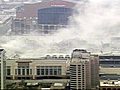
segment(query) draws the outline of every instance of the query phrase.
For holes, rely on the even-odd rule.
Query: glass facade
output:
[[[31,69],[27,66],[20,66],[16,69],[15,70],[15,74],[18,75],[31,75],[32,73],[32,69]]]
[[[36,70],[37,75],[46,75],[44,76],[49,75],[61,75],[62,73],[62,71],[61,66],[38,66],[37,65]]]
[[[60,25],[67,25],[68,24],[69,16],[73,15],[72,14],[72,10],[73,11],[71,8],[59,7],[52,7],[48,8],[40,9],[38,11],[38,23],[41,24],[45,24]]]

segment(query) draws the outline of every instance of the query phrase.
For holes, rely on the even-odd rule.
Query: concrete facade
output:
[[[70,88],[71,90],[78,89],[76,90],[80,89],[78,90],[87,89],[93,89],[95,90],[99,84],[99,63],[98,65],[99,61],[98,56],[91,56],[91,54],[85,50],[77,49],[73,51],[71,59],[70,68]]]
[[[23,58],[25,59],[21,58],[13,59],[8,59],[6,63],[6,67],[8,68],[7,73],[7,79],[14,79],[18,80],[25,79],[31,80],[29,79],[40,79],[41,77],[48,76],[62,77],[66,76],[67,66],[68,68],[67,63],[69,59],[69,57],[53,57],[45,56],[47,57],[39,58],[28,58],[30,59],[26,58],[27,59]]]

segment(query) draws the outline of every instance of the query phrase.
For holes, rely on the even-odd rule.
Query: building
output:
[[[0,69],[1,67],[0,72],[0,82],[1,80],[0,85],[0,89],[2,89],[0,90],[5,89],[6,83],[6,71],[5,73],[6,69],[6,63],[5,50],[4,49],[0,49]]]
[[[58,88],[62,89],[65,88],[69,90],[69,89],[92,89],[96,90],[99,84],[99,60],[97,55],[93,55],[85,50],[80,49],[76,49],[74,50],[73,51],[71,57],[68,55],[55,55],[49,56],[51,55],[46,55],[45,57],[37,58],[21,58],[16,56],[16,57],[9,59],[7,59],[6,66],[6,76],[7,82],[14,83],[14,82],[18,83],[19,81],[19,84],[21,80],[25,80],[26,83],[27,81],[27,86],[26,88],[32,87],[33,85],[33,88],[35,83],[36,87],[41,86],[38,88],[46,88],[49,86],[49,88],[54,88],[54,89]],[[45,82],[46,83],[49,85],[47,87],[44,87]],[[37,82],[37,86],[36,84]],[[8,88],[8,85],[7,86]],[[70,88],[69,87],[70,85]]]
[[[69,82],[69,77],[65,74],[67,74],[68,64],[66,63],[70,61],[70,58],[67,54],[66,56],[60,55],[61,56],[53,55],[54,56],[47,55],[47,56],[39,58],[22,58],[16,57],[12,59],[7,59],[6,66],[6,73],[7,89],[37,89],[41,89],[54,88],[58,87],[61,88],[66,88]],[[59,86],[53,85],[55,83],[59,83],[63,83],[63,86]],[[23,81],[25,81],[26,85],[22,82]],[[22,84],[24,86],[21,86],[21,82]],[[51,86],[52,85],[52,88]]]
[[[98,59],[99,61],[98,56],[96,59],[93,55],[92,57],[91,54],[85,50],[79,49],[75,49],[72,54],[70,66],[70,88],[71,90],[78,89],[76,90],[80,89],[78,90],[82,89],[80,90],[85,89],[94,89],[96,90],[96,88],[99,84],[99,77],[98,66],[99,68],[98,61],[99,63]]]
[[[116,54],[111,55],[113,54],[109,54],[107,55],[101,55],[99,56],[100,60],[100,79],[105,80],[119,80],[120,78],[120,55]]]
[[[50,8],[54,8],[58,9],[56,8],[61,7],[62,9],[66,8],[64,9],[68,8],[66,9],[72,9],[75,5],[75,3],[62,0],[47,0],[47,1],[32,3],[34,2],[26,4],[19,6],[21,7],[16,8],[17,10],[16,14],[16,18],[22,18],[23,19],[25,17],[29,19],[30,18],[38,17],[38,11],[41,10],[45,9],[45,7],[48,11],[48,12],[44,11],[45,14],[45,12],[48,13],[49,11]]]
[[[86,51],[82,50],[74,50],[72,54],[72,57],[70,65],[70,88],[71,90],[78,89],[76,90],[81,89],[91,89],[91,75],[90,77],[91,73],[90,65],[89,56],[89,55]],[[88,57],[84,56],[83,55],[83,59],[82,56],[83,51],[87,56]]]
[[[63,57],[61,54],[58,58],[56,55],[51,56],[47,55],[46,57],[36,58],[20,58],[8,59],[6,63],[6,69],[7,67],[6,71],[7,69],[6,73],[7,73],[6,79],[11,80],[23,80],[21,79],[28,80],[33,80],[48,79],[61,79],[59,78],[63,79],[61,78],[65,79],[66,77],[66,71],[68,70],[66,70],[68,66],[67,67],[67,63],[70,58],[71,57],[66,56],[68,57]]]
[[[70,5],[64,2],[60,2],[56,1],[58,2],[52,2],[51,6],[46,8],[39,9],[38,12],[38,23],[40,27],[41,25],[41,30],[43,28],[45,30],[55,30],[63,27],[64,28],[67,24],[68,26],[69,16],[71,16],[73,12],[71,11],[73,11],[71,7],[69,6]]]
[[[101,80],[100,83],[100,90],[120,90],[120,81],[118,80]]]
[[[50,0],[48,1],[48,0],[46,1],[34,3],[32,3],[21,5],[21,6],[16,8],[16,17],[13,21],[12,29],[14,34],[27,34],[31,32],[49,33],[53,33],[54,32],[58,30],[56,29],[64,28],[68,25],[70,16],[72,16],[73,12],[73,9],[75,5],[75,3],[61,0]]]
[[[92,54],[90,58],[91,64],[91,86],[93,89],[98,88],[99,88],[99,56],[94,54]]]

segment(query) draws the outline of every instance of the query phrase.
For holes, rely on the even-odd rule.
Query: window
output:
[[[22,69],[22,75],[25,75],[25,69]]]
[[[55,66],[54,69],[54,75],[57,75],[57,70]]]
[[[17,69],[15,69],[15,75],[17,75]]]
[[[7,75],[11,75],[11,68],[12,67],[8,66],[6,67],[7,71],[6,70]]]
[[[21,69],[18,69],[18,75],[21,75]]]
[[[37,75],[40,75],[40,69],[37,69]]]
[[[61,69],[58,69],[58,75],[61,75]]]
[[[30,75],[32,75],[32,69],[30,69]]]
[[[68,21],[68,17],[72,14],[72,9],[59,7],[54,7],[50,8],[47,8],[38,10],[38,23],[41,24],[57,24],[66,25]]]
[[[46,67],[45,71],[45,75],[48,75],[48,69]]]
[[[8,69],[7,70],[7,75],[8,75],[12,74],[9,72],[12,70]]]
[[[62,66],[37,66],[36,72],[37,70],[37,75],[61,75],[62,72],[61,67]]]
[[[53,75],[53,70],[54,69],[50,68],[50,75]]]
[[[32,72],[29,68],[29,66],[18,66],[17,72],[18,72],[17,74],[15,70],[15,72],[16,74],[21,75],[28,75],[32,74]]]
[[[29,75],[29,69],[26,69],[26,74]]]
[[[44,69],[41,69],[41,75],[44,75]]]

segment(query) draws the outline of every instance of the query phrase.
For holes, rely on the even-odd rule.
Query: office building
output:
[[[91,89],[97,89],[95,88],[99,85],[98,81],[99,83],[98,75],[99,77],[98,68],[99,67],[98,64],[99,61],[98,57],[94,56],[96,57],[91,56],[91,54],[85,50],[79,49],[75,49],[72,54],[70,65],[70,88],[71,90],[78,89],[76,90]]]
[[[71,90],[74,89],[78,89],[76,90],[81,89],[90,89],[91,87],[91,75],[90,77],[91,73],[90,65],[89,56],[89,55],[86,51],[82,50],[74,50],[72,54],[70,66],[70,88]],[[83,57],[82,59],[82,54],[83,52],[87,55],[83,56]]]
[[[0,90],[5,89],[6,81],[6,63],[5,50],[4,49],[0,49],[0,89],[2,89]]]

